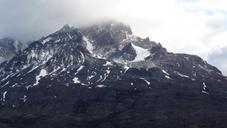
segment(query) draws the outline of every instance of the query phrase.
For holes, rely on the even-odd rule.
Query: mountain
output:
[[[0,104],[0,126],[4,128],[38,128],[42,127],[53,128],[127,128],[135,128],[139,127],[148,128],[152,127],[157,128],[222,128],[226,127],[227,111],[227,78],[215,67],[209,64],[197,56],[185,54],[177,54],[168,52],[161,44],[133,35],[131,28],[127,25],[117,22],[108,22],[100,24],[81,28],[76,28],[66,25],[62,28],[54,33],[33,42],[25,49],[8,61],[3,62],[0,66],[0,94],[1,99]]]
[[[0,39],[0,63],[5,62],[3,61],[9,60],[16,55],[19,51],[23,49],[23,47],[24,47],[22,43],[18,41],[11,38],[4,38]]]

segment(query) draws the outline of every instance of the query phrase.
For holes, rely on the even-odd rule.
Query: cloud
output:
[[[68,0],[64,1],[56,0],[24,0],[20,1],[16,0],[0,0],[0,18],[1,16],[0,25],[0,32],[1,36],[12,36],[18,39],[23,40],[33,40],[58,29],[65,24],[72,24],[78,26],[83,24],[87,24],[91,22],[94,22],[98,20],[104,19],[105,17],[110,15],[111,9],[118,0],[111,1],[101,0],[96,0],[92,1],[88,0]]]
[[[208,58],[208,60],[211,64],[216,65],[218,65],[219,68],[223,73],[224,74],[226,75],[227,74],[227,70],[226,66],[227,62],[227,47],[226,47],[224,48],[223,48],[218,51],[211,54],[210,55]]]
[[[121,21],[131,25],[133,32],[137,35],[144,37],[148,36],[153,40],[162,43],[169,51],[176,52],[180,52],[200,55],[209,62],[220,67],[222,66],[217,63],[213,63],[213,59],[209,59],[211,55],[217,53],[227,46],[227,7],[227,0],[66,0],[64,1],[56,0],[0,0],[0,37],[6,36],[10,36],[24,41],[37,39],[58,29],[66,23],[78,26],[94,23],[107,19],[112,19]]]

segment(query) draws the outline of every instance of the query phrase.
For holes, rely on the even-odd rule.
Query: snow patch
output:
[[[189,78],[191,77],[188,76],[175,71],[175,73],[182,77]]]
[[[64,68],[60,71],[63,72],[67,70],[67,68]]]
[[[165,74],[165,78],[170,79],[171,79],[170,76],[170,75],[167,71],[163,70],[161,71]]]
[[[77,70],[75,74],[76,75],[84,68],[83,64],[82,66],[80,66]]]
[[[207,87],[204,81],[203,83],[203,89],[204,91]]]
[[[23,98],[20,99],[24,101],[22,102],[26,102],[27,101],[27,97],[28,96],[24,95]]]
[[[5,102],[7,91],[5,91],[4,93],[3,91],[2,101]]]
[[[26,89],[27,90],[32,87],[34,86],[31,85],[29,85],[25,87]]]
[[[103,88],[107,86],[104,85],[97,85],[98,88]]]
[[[135,41],[136,43],[138,41],[138,37],[132,34],[130,34],[127,32],[125,32],[126,36],[126,39],[122,41],[127,41],[131,42]]]
[[[35,86],[39,84],[39,79],[40,81],[41,77],[44,77],[49,74],[47,72],[45,69],[42,69],[39,74],[40,75],[36,76],[36,83],[33,85]]]
[[[135,45],[132,43],[132,45],[135,50],[137,55],[136,56],[136,57],[132,62],[144,61],[146,57],[147,57],[151,54],[150,53],[148,49],[145,49]]]
[[[77,84],[81,83],[78,78],[79,77],[75,77],[73,80],[74,83]]]
[[[50,41],[50,40],[53,38],[49,37],[45,39],[41,42],[44,46],[45,43]]]
[[[109,61],[108,61],[102,66],[109,66],[114,65]]]
[[[139,78],[144,81],[149,85],[151,84],[149,81],[144,78]]]
[[[71,38],[72,40],[72,36],[69,34],[67,34],[70,40]]]
[[[165,78],[170,79],[172,79],[167,75],[165,75]]]
[[[207,86],[205,82],[203,82],[203,86],[202,93],[207,94],[209,94],[209,92],[207,92],[208,88],[207,90]]]
[[[109,75],[105,73],[103,79],[99,82],[104,82],[108,76]]]
[[[189,61],[189,57],[183,57],[188,61]]]
[[[205,71],[209,73],[213,71],[214,70],[208,69],[207,65],[203,66],[199,64],[199,67]]]
[[[124,72],[125,74],[130,67],[126,65],[124,65],[124,69],[126,70]]]
[[[37,70],[38,66],[33,67],[29,72],[28,70],[27,74],[33,72],[36,68]]]
[[[48,74],[53,74],[54,73],[60,69],[62,68],[60,67],[58,67],[54,69]]]
[[[13,88],[14,87],[18,85],[18,83],[14,83],[11,87]]]
[[[110,71],[109,67],[106,71],[107,74],[109,75],[111,71]]]
[[[101,74],[99,78],[96,82],[97,82],[101,81],[103,78]]]
[[[85,59],[84,55],[81,51],[80,54],[81,54],[81,58],[80,62],[83,63],[84,63]]]
[[[202,94],[203,93],[208,95],[209,93],[205,91],[202,90]]]
[[[9,81],[8,81],[2,86],[1,87],[1,88],[5,87],[8,83],[9,85]]]
[[[11,75],[7,75],[6,77],[1,80],[1,82],[2,82],[9,78],[10,76]]]
[[[163,73],[169,76],[170,74],[164,70],[162,70]]]
[[[88,38],[84,37],[83,38],[83,39],[86,43],[86,48],[90,51],[88,52],[93,53],[94,47],[92,43],[90,42]]]
[[[89,77],[88,75],[88,80],[90,80],[96,76],[97,74],[97,73],[93,71]]]
[[[57,43],[61,41],[60,39],[59,39],[54,42],[55,43]]]

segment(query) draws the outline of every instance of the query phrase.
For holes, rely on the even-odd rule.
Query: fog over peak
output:
[[[76,27],[86,26],[109,20],[114,20],[122,22],[131,26],[133,33],[139,36],[145,37],[149,36],[153,40],[162,43],[169,51],[176,52],[195,54],[199,55],[208,61],[208,62],[217,66],[223,71],[227,71],[225,67],[220,65],[224,65],[227,59],[227,55],[220,54],[227,49],[227,23],[226,25],[227,18],[227,2],[223,0],[204,1],[204,0],[154,0],[68,0],[64,1],[56,0],[24,0],[20,1],[16,0],[0,0],[0,37],[11,37],[23,41],[35,40],[59,29],[66,24],[70,24]],[[218,60],[223,60],[217,63]]]

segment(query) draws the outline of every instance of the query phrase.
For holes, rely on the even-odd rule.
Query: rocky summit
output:
[[[133,34],[131,27],[119,22],[107,22],[83,28],[76,28],[66,25],[59,30],[30,44],[28,47],[21,51],[14,54],[13,57],[1,63],[0,68],[0,127],[3,128],[227,128],[227,78],[215,67],[209,64],[198,56],[185,54],[177,54],[169,52],[159,43],[152,41],[148,38],[143,39]],[[7,56],[11,56],[11,53],[6,53]],[[5,43],[0,43],[0,46],[5,45]]]

